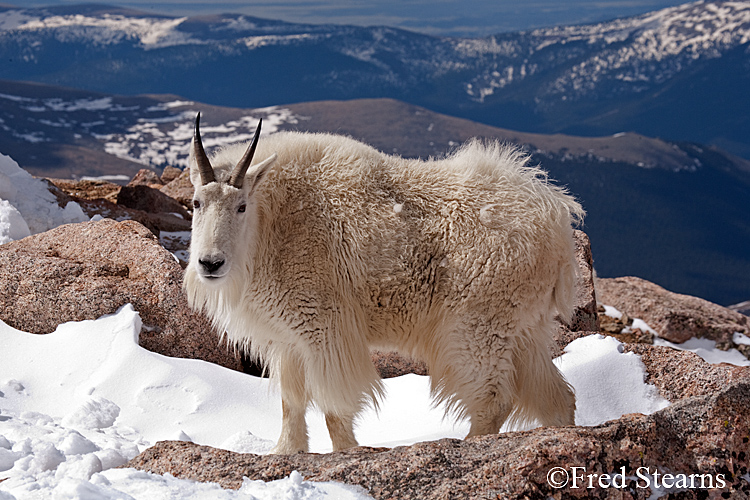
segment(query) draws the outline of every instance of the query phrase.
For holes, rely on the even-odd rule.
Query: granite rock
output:
[[[117,204],[126,207],[146,212],[150,214],[174,214],[185,220],[190,220],[191,216],[185,208],[179,202],[157,189],[144,185],[130,185],[122,187],[117,196]]]
[[[720,347],[733,347],[733,334],[737,332],[750,336],[750,318],[739,313],[702,299],[672,292],[646,280],[635,277],[621,277],[608,279],[598,279],[596,285],[597,297],[600,303],[612,306],[631,317],[642,319],[663,338],[679,344],[693,337],[706,338],[716,341]]]
[[[184,206],[187,207],[192,207],[192,201],[194,193],[194,188],[190,180],[189,174],[189,170],[185,170],[177,177],[161,188],[161,192],[176,200]]]
[[[582,231],[574,229],[574,238],[576,253],[576,260],[578,268],[574,314],[569,324],[564,326],[571,331],[598,331],[600,326],[597,310],[597,300],[594,279],[594,272],[592,252],[589,237]]]
[[[160,189],[164,184],[160,177],[153,170],[147,169],[140,169],[136,174],[131,180],[128,184],[128,186],[132,186],[143,185]]]

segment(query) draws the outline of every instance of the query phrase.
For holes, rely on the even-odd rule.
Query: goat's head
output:
[[[240,252],[248,252],[250,242],[256,221],[256,204],[251,196],[261,179],[276,158],[276,154],[256,165],[251,165],[259,138],[262,120],[258,125],[254,137],[243,156],[230,172],[231,166],[217,165],[215,170],[205,152],[200,135],[200,112],[195,120],[195,130],[190,153],[190,177],[195,190],[193,201],[194,208],[190,260],[190,264],[201,280],[207,283],[219,283],[228,275],[233,265],[241,256]]]

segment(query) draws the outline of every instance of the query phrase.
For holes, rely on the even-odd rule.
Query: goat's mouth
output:
[[[227,265],[221,269],[210,271],[204,268],[196,268],[197,274],[201,280],[205,283],[209,283],[217,285],[225,280],[229,273],[229,269]]]
[[[219,274],[221,273],[199,273],[199,276],[203,279],[207,281],[215,283],[220,281],[224,279],[227,275],[227,273]]]

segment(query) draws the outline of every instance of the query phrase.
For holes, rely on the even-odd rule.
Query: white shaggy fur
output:
[[[527,157],[511,147],[472,140],[446,159],[422,161],[389,156],[350,138],[323,134],[279,133],[260,139],[256,157],[270,160],[251,166],[240,190],[225,182],[247,146],[241,144],[222,149],[211,160],[218,180],[203,186],[191,156],[191,176],[196,189],[191,258],[183,283],[192,307],[205,311],[228,340],[260,357],[280,383],[283,407],[282,435],[274,452],[289,453],[308,450],[305,411],[312,402],[324,412],[335,450],[356,446],[351,422],[364,405],[377,405],[383,385],[370,359],[369,349],[396,350],[428,363],[434,397],[458,415],[471,418],[470,436],[497,432],[509,417],[514,423],[535,420],[544,425],[572,425],[576,398],[550,358],[548,348],[557,315],[571,317],[576,270],[571,224],[583,217],[582,207],[562,189],[549,183],[543,170],[527,165]],[[221,270],[208,277],[198,262],[202,259],[224,260]]]

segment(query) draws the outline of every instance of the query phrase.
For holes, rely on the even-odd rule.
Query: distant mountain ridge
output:
[[[750,97],[745,89],[750,88],[750,2],[707,1],[685,4],[639,16],[602,23],[535,30],[474,39],[434,37],[391,28],[293,24],[238,15],[224,15],[175,18],[93,5],[32,9],[0,9],[0,78],[42,82],[116,94],[170,93],[206,103],[246,108],[317,100],[389,97],[500,127],[532,132],[607,135],[630,130],[653,136],[715,144],[750,159]]]
[[[704,166],[701,145],[676,143],[632,133],[621,133],[603,137],[584,137],[559,134],[551,135],[513,131],[436,113],[415,105],[389,99],[364,99],[345,101],[320,101],[250,109],[222,107],[186,100],[174,95],[121,96],[39,84],[0,80],[0,130],[3,135],[3,150],[23,163],[28,170],[38,175],[77,178],[118,173],[130,176],[142,167],[160,170],[167,166],[185,167],[195,114],[203,110],[205,143],[210,147],[250,139],[258,118],[263,117],[265,134],[281,130],[297,130],[340,133],[362,140],[383,151],[409,157],[443,156],[472,137],[497,139],[522,146],[533,155],[562,162],[621,163],[645,169],[694,172]],[[750,180],[750,161],[715,150],[731,174]],[[97,159],[99,165],[61,156],[59,151],[76,148]]]

